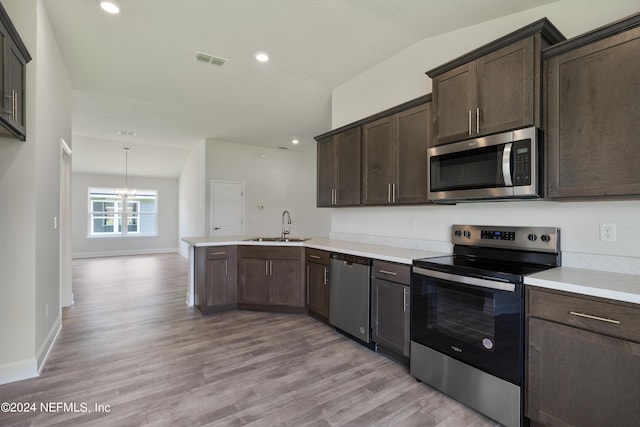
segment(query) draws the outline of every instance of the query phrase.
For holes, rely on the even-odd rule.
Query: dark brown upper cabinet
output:
[[[360,204],[360,195],[361,185],[360,181],[361,147],[361,130],[359,126],[339,133],[317,138],[317,207],[344,206],[354,206]]]
[[[547,167],[547,195],[552,198],[587,198],[591,197],[612,198],[640,195],[640,140],[638,136],[640,117],[640,13],[551,47],[543,52],[545,76]]]
[[[565,40],[564,36],[548,20],[544,18],[426,73],[432,78],[433,98],[433,126],[435,145],[443,144],[494,133],[530,126],[541,127],[541,50],[555,43]]]
[[[427,160],[426,153],[431,141],[431,94],[428,94],[316,137],[317,145],[317,207],[427,203]]]
[[[431,102],[422,104],[363,125],[362,160],[362,201],[364,205],[427,203],[428,184],[427,179],[427,153],[431,140]]]
[[[0,136],[14,136],[23,141],[26,139],[25,122],[25,74],[26,64],[30,61],[31,57],[4,8],[0,3],[0,44],[1,48],[0,57],[0,95],[2,99],[0,113]]]

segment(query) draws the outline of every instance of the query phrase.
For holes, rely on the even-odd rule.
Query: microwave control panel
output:
[[[527,185],[531,185],[531,169],[532,165],[531,146],[532,140],[521,140],[513,143],[512,150],[514,161],[515,170],[513,174],[513,184],[517,186]]]

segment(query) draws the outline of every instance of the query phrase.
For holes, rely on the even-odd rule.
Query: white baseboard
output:
[[[4,364],[0,364],[0,385],[23,380],[31,378],[38,377],[44,366],[51,350],[62,328],[61,316],[58,316],[45,340],[39,350],[35,358],[31,358]]]
[[[61,315],[56,320],[47,337],[40,348],[36,356],[37,361],[38,365],[38,375],[41,372],[45,364],[51,350],[62,328]]]
[[[72,254],[72,258],[76,259],[83,258],[105,257],[116,256],[148,255],[166,253],[179,253],[179,248],[157,248],[155,249],[129,250],[115,251],[87,252],[80,252]]]
[[[37,358],[30,358],[19,361],[4,364],[0,364],[0,385],[35,377],[39,376],[37,365]]]

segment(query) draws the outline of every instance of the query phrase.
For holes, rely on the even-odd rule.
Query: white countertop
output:
[[[525,277],[524,284],[604,298],[640,304],[640,275],[625,274],[568,267],[559,267]],[[414,259],[447,255],[446,253],[411,249],[355,242],[325,238],[312,238],[303,242],[262,242],[246,241],[254,236],[233,236],[229,237],[186,237],[181,240],[193,246],[249,245],[272,246],[301,246],[394,262],[411,265]]]
[[[640,304],[640,276],[635,275],[566,267],[558,267],[528,276],[524,280],[525,284],[598,297]]]
[[[186,237],[181,240],[195,247],[206,246],[241,245],[276,246],[301,246],[353,255],[406,264],[412,264],[414,259],[446,255],[445,253],[371,244],[324,238],[311,238],[302,242],[277,242],[269,241],[265,242],[249,241],[245,240],[254,236],[229,236],[225,237]]]

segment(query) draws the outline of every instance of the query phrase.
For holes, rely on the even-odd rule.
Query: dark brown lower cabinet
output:
[[[372,267],[372,340],[376,342],[381,353],[386,354],[403,363],[408,364],[410,346],[410,266],[383,261],[374,260]]]
[[[216,246],[212,247],[195,247],[195,306],[201,313],[206,314],[236,309],[237,293],[237,246]]]
[[[303,247],[253,246],[240,247],[239,254],[238,301],[238,308],[295,312],[303,312],[305,306],[304,302]]]
[[[306,282],[307,286],[306,291],[306,306],[309,314],[328,324],[329,318],[329,265],[330,253],[326,251],[309,248],[305,248],[306,270]]]
[[[640,333],[640,309],[632,306],[614,304],[607,300],[583,299],[574,294],[553,293],[536,290],[528,294],[528,305],[531,310],[528,320],[528,352],[526,398],[526,416],[533,421],[532,425],[593,427],[600,426],[636,426],[640,417],[640,343],[630,340]]]

